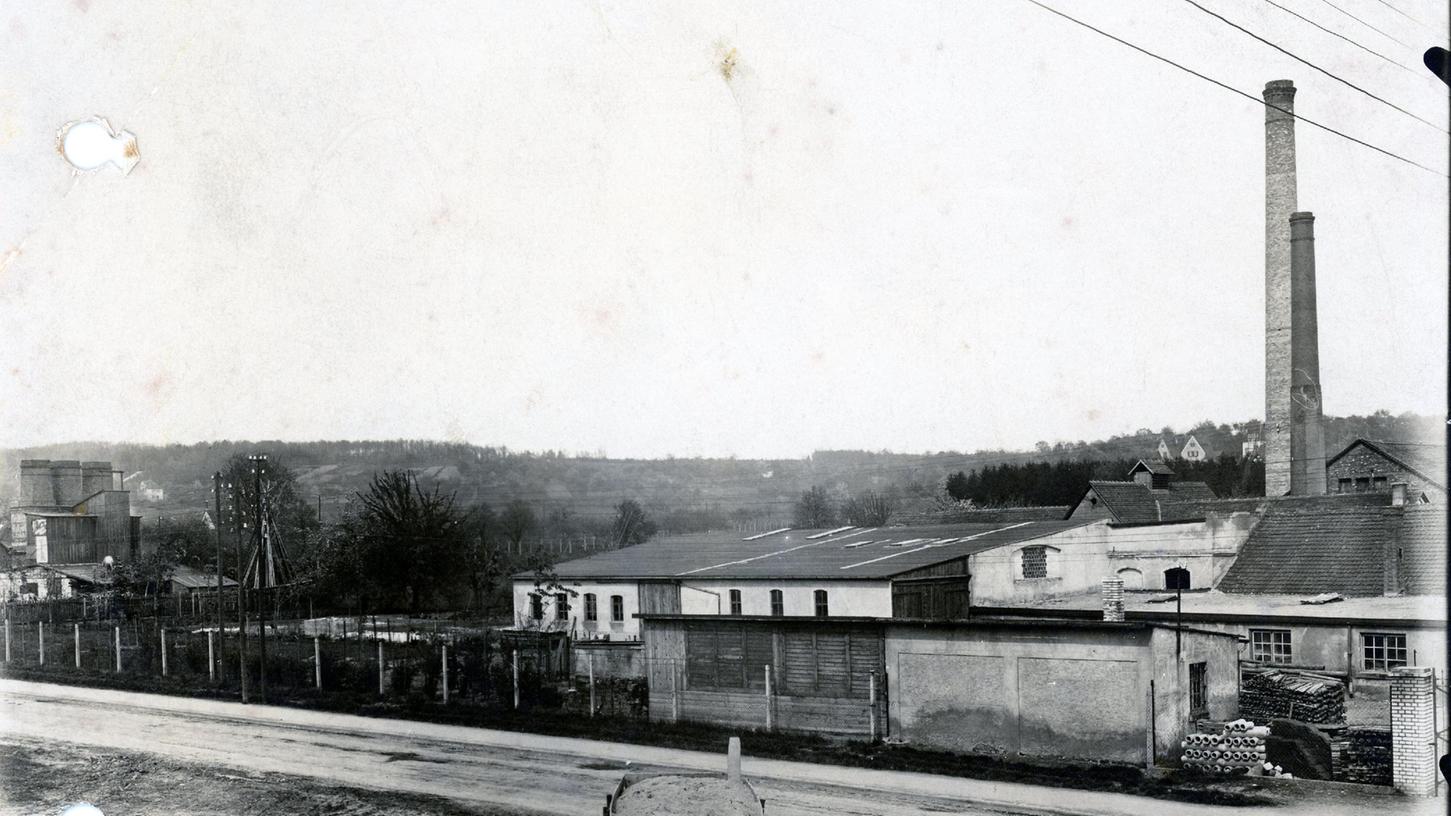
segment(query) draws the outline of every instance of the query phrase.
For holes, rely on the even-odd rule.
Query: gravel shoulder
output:
[[[534,816],[530,811],[466,805],[439,797],[334,786],[303,777],[271,773],[257,773],[174,761],[156,755],[110,749],[100,750],[69,743],[46,743],[9,736],[0,742],[0,814],[20,816],[62,813],[66,807],[82,802],[92,804],[108,816],[123,814],[154,814],[158,816],[205,816],[246,813],[365,816]]]

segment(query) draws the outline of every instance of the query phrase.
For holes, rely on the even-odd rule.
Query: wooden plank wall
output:
[[[872,718],[876,716],[879,736],[885,723],[885,664],[881,629],[863,626],[833,626],[807,622],[715,621],[706,622],[648,621],[645,630],[646,656],[650,671],[650,712],[652,719],[682,719],[759,728],[767,725],[767,705],[771,707],[771,724],[775,729],[864,736],[872,733]],[[768,702],[765,667],[770,666],[772,693]],[[873,673],[877,690],[876,705],[872,704]]]

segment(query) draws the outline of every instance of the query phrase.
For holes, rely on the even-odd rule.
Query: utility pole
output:
[[[244,553],[242,539],[241,492],[240,480],[231,483],[233,494],[232,508],[236,541],[236,549],[238,588],[239,654],[241,699],[243,703],[248,703],[247,652],[247,623],[245,587],[246,583]]]
[[[216,621],[217,638],[221,637],[222,633],[223,561],[222,522],[221,507],[222,475],[221,471],[215,471],[214,477],[215,522],[217,550],[216,565],[217,576],[216,611],[215,617]],[[209,671],[215,673],[216,666],[209,663]]]
[[[259,654],[261,666],[260,670],[259,693],[262,702],[266,702],[267,679],[266,630],[267,584],[266,543],[263,533],[262,469],[266,463],[266,455],[253,455],[249,457],[253,464],[254,488],[254,535],[256,542],[256,558],[258,581]]]

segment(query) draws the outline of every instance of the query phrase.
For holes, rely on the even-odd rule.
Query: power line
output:
[[[1374,93],[1361,87],[1257,34],[1193,0],[1182,0],[1187,4],[1295,60],[1395,110],[1445,134],[1451,135],[1451,133],[1434,123],[1393,103]]]
[[[1098,28],[1036,0],[1026,0],[1034,5],[1150,57],[1170,65],[1205,81],[1264,106],[1284,113],[1310,125],[1442,178],[1448,178],[1447,174],[1383,148],[1347,134],[1329,126],[1296,114],[1292,111],[1273,105],[1259,97],[1229,85]]]
[[[1367,22],[1359,17],[1347,11],[1329,0],[1319,0],[1324,4],[1330,7],[1345,16],[1378,33],[1404,47],[1409,48],[1413,48],[1412,46]]]
[[[1411,68],[1362,44],[1354,39],[1335,31],[1272,0],[1264,0],[1268,4],[1309,24],[1326,33],[1345,41],[1358,48],[1381,59],[1398,68],[1432,83],[1437,81],[1427,76],[1423,71]]]

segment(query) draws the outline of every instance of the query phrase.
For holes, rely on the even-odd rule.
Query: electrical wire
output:
[[[1329,0],[1320,0],[1323,4],[1328,6],[1343,15],[1378,33],[1404,47],[1409,48],[1413,48],[1412,46],[1367,22],[1359,17],[1342,8]]]
[[[1366,46],[1354,39],[1335,31],[1272,0],[1263,0],[1268,4],[1307,23],[1324,32],[1340,39],[1390,64],[1427,82],[1434,84],[1439,83],[1436,79],[1427,75],[1423,69],[1414,69]]]
[[[1187,4],[1293,59],[1395,110],[1444,134],[1451,135],[1447,130],[1432,122],[1395,104],[1372,92],[1365,89],[1257,34],[1193,0],[1182,0]]]
[[[1033,5],[1132,49],[1263,106],[1279,111],[1300,121],[1442,178],[1451,178],[1447,174],[1386,149],[1349,135],[1332,127],[1272,104],[1254,95],[1234,87],[1114,35],[1036,0],[1025,0]]]

